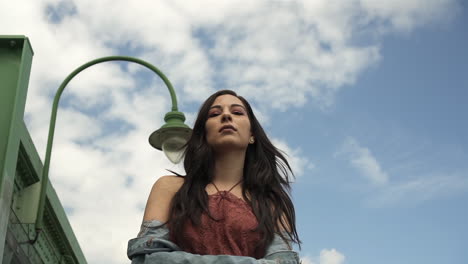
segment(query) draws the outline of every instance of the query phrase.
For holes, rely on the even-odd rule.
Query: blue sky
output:
[[[41,0],[10,2],[0,10],[0,33],[28,35],[35,51],[29,88],[25,119],[39,153],[44,154],[52,96],[62,80],[77,67],[92,59],[109,55],[132,55],[153,63],[169,77],[177,92],[180,109],[186,113],[187,123],[191,124],[202,101],[215,90],[227,88],[235,90],[250,101],[268,134],[279,147],[287,152],[297,177],[292,193],[297,212],[297,224],[303,244],[301,254],[305,264],[444,263],[465,263],[468,259],[466,248],[468,241],[468,126],[466,120],[468,93],[468,19],[466,3],[454,0],[428,1],[419,0],[397,1],[354,0],[331,3],[327,1],[203,1],[199,2],[167,1],[136,3],[121,1],[86,1]],[[64,94],[59,112],[51,168],[51,180],[67,212],[71,224],[89,263],[126,263],[125,251],[127,242],[138,230],[147,196],[153,182],[168,169],[183,170],[168,162],[163,154],[150,148],[146,137],[162,124],[162,117],[170,109],[167,92],[161,81],[140,66],[123,63],[109,63],[91,68],[74,79]]]
[[[468,111],[468,54],[466,50],[468,43],[466,10],[462,15],[458,16],[451,22],[442,26],[434,25],[415,32],[409,36],[386,36],[382,43],[382,60],[377,66],[363,74],[351,87],[338,94],[334,108],[328,112],[321,112],[314,109],[297,112],[302,116],[307,132],[292,132],[285,126],[279,133],[291,133],[298,146],[304,146],[316,162],[317,168],[307,173],[311,175],[298,180],[304,183],[295,185],[295,199],[298,210],[298,222],[304,238],[304,252],[315,252],[324,247],[335,247],[346,256],[346,263],[463,263],[467,261],[468,229],[466,225],[468,218],[466,183],[468,173],[467,152],[468,128],[465,115]],[[465,187],[458,189],[449,182],[446,191],[444,185],[430,187],[422,185],[395,202],[373,206],[368,205],[380,190],[366,185],[356,170],[333,157],[333,152],[346,136],[351,136],[371,150],[383,169],[389,173],[389,183],[404,182],[416,177],[424,179],[432,177],[452,177]],[[285,115],[277,118],[288,125],[294,122]],[[432,189],[441,187],[438,191]]]

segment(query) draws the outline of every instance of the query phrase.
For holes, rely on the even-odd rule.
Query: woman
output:
[[[146,207],[142,227],[138,237],[129,241],[128,256],[135,263],[299,263],[297,253],[291,250],[291,241],[300,245],[296,228],[294,207],[288,193],[290,186],[289,176],[291,169],[286,159],[272,144],[257,120],[249,104],[244,98],[229,90],[223,90],[215,93],[206,100],[201,107],[185,151],[184,165],[187,176],[164,176],[158,179],[151,190]]]

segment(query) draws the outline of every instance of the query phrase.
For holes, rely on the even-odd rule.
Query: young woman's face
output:
[[[221,95],[216,98],[211,107],[208,113],[208,118],[205,125],[206,136],[207,142],[216,152],[235,148],[236,149],[246,149],[249,143],[249,140],[252,135],[251,132],[250,120],[249,120],[246,108],[240,99],[232,95]],[[231,128],[224,128],[227,126],[231,126]]]

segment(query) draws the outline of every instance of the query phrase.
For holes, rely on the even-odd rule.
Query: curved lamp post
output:
[[[165,115],[164,119],[166,123],[159,129],[152,133],[149,139],[149,143],[158,150],[162,149],[168,158],[174,163],[178,163],[182,157],[182,148],[188,140],[192,131],[188,126],[184,124],[185,118],[184,114],[178,111],[176,95],[172,85],[165,75],[156,67],[145,61],[136,58],[124,56],[111,56],[93,60],[81,66],[71,73],[61,84],[56,94],[54,99],[49,130],[48,140],[42,175],[39,203],[36,220],[36,236],[33,242],[37,240],[39,234],[43,227],[43,216],[45,204],[46,190],[49,178],[48,176],[52,146],[56,120],[58,105],[61,95],[67,84],[79,73],[85,69],[96,64],[109,61],[122,61],[135,62],[148,68],[158,75],[164,82],[169,90],[172,102],[172,110]]]

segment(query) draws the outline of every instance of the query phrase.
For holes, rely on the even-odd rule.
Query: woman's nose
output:
[[[225,111],[224,113],[223,111],[222,117],[222,121],[231,121],[232,119],[232,118],[230,113]]]

